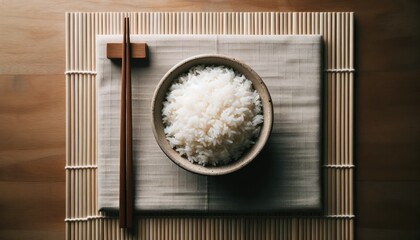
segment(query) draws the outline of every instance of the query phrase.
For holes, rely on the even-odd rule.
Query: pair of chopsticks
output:
[[[122,53],[122,70],[121,93],[121,110],[120,133],[120,181],[119,204],[119,222],[120,228],[132,228],[133,224],[134,205],[133,196],[133,173],[132,150],[132,112],[131,89],[131,54],[130,43],[129,22],[129,18],[124,18],[124,31]]]

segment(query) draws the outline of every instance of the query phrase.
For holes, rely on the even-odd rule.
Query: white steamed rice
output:
[[[262,105],[259,94],[253,89],[252,82],[233,70],[224,66],[206,66],[200,65],[191,68],[188,73],[178,77],[170,87],[163,105],[162,117],[165,127],[164,131],[171,146],[180,154],[192,162],[204,165],[222,165],[238,159],[248,147],[254,144],[254,140],[258,137],[263,120]]]

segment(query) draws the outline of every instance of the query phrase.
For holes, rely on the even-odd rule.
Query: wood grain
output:
[[[198,2],[190,0],[174,1],[80,1],[28,1],[1,0],[0,5],[0,182],[0,210],[2,214],[0,222],[0,239],[64,239],[64,208],[65,102],[64,65],[65,61],[64,12],[69,11],[354,11],[356,18],[356,67],[358,71],[356,79],[355,124],[355,153],[358,166],[356,188],[357,197],[356,214],[360,216],[356,226],[358,239],[416,239],[420,238],[419,224],[420,201],[406,202],[410,199],[417,199],[420,193],[419,168],[419,102],[418,67],[420,63],[420,23],[419,18],[420,2],[416,0],[395,1],[391,0],[377,1],[339,1],[327,0],[315,3],[307,0],[289,1],[264,0],[260,1],[240,0]],[[36,89],[30,91],[24,88]]]
[[[358,114],[359,124],[359,138],[358,147],[359,161],[358,161],[360,181],[420,181],[420,165],[418,164],[420,157],[420,151],[419,147],[420,139],[420,80],[419,82],[420,71],[406,72],[368,72],[361,74],[361,79],[359,82]]]
[[[133,59],[143,59],[147,57],[147,50],[146,52],[147,45],[144,43],[132,43],[131,46],[131,55]],[[122,57],[122,44],[114,43],[108,43],[107,46],[107,58],[112,59],[121,59]]]
[[[63,235],[64,227],[62,223],[65,213],[63,208],[65,201],[64,195],[65,125],[65,99],[63,98],[65,86],[61,75],[0,75],[0,203],[1,216],[0,221],[0,239],[21,239],[36,238],[52,239]]]

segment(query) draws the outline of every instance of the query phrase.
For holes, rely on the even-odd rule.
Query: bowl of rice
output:
[[[158,84],[153,96],[151,109],[152,113],[152,128],[156,141],[164,153],[177,165],[191,172],[204,175],[224,175],[238,170],[253,161],[263,148],[269,137],[273,123],[273,108],[271,99],[268,89],[257,73],[244,63],[234,58],[222,55],[199,55],[187,59],[179,63],[169,70]]]

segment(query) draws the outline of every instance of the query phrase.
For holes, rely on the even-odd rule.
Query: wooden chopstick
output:
[[[127,224],[126,223],[126,211],[127,213],[126,205],[126,44],[127,46],[126,37],[126,29],[127,21],[128,20],[124,19],[124,34],[123,38],[122,59],[121,96],[121,105],[120,112],[121,110],[120,119],[120,180],[119,203],[119,222],[120,228],[126,228]]]
[[[132,105],[131,82],[131,56],[130,33],[130,29],[129,20],[130,19],[126,18],[126,55],[125,53],[126,60],[125,69],[126,75],[126,222],[127,228],[133,228],[133,216],[134,212],[133,199],[133,173],[132,150]]]
[[[131,88],[131,54],[130,43],[129,20],[128,18],[124,18],[124,30],[122,54],[122,70],[121,93],[121,101],[120,144],[120,184],[119,201],[120,207],[119,220],[120,228],[132,228],[133,226],[134,205],[133,194],[133,177],[132,146],[132,104],[131,97],[132,99]]]

